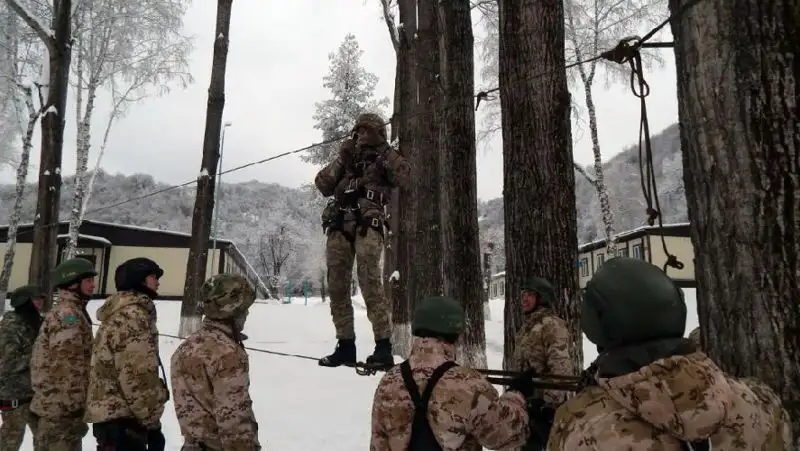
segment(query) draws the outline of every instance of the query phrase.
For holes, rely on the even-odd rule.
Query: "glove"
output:
[[[343,142],[340,147],[338,152],[340,160],[341,160],[345,167],[352,165],[356,142],[351,138]]]
[[[533,396],[535,389],[535,385],[533,379],[536,375],[536,372],[532,369],[521,372],[520,375],[514,378],[508,383],[508,391],[516,391],[522,394],[526,398]]]
[[[165,437],[162,432],[160,428],[156,429],[148,430],[147,435],[147,451],[164,451],[166,442],[165,441]]]

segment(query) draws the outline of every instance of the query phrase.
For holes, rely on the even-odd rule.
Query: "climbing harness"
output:
[[[458,365],[452,361],[445,362],[434,370],[426,384],[424,392],[420,395],[418,386],[414,380],[409,361],[407,360],[400,364],[400,368],[405,387],[411,397],[415,410],[412,424],[411,437],[408,450],[413,451],[441,451],[442,447],[438,442],[427,419],[428,405],[435,386],[446,372]]]

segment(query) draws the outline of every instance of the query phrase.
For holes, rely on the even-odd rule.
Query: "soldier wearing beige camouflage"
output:
[[[250,380],[248,355],[242,343],[247,337],[242,333],[249,309],[255,299],[255,293],[245,278],[237,275],[220,274],[206,281],[202,290],[202,301],[204,318],[202,328],[188,337],[177,349],[171,358],[171,381],[174,399],[174,407],[184,440],[182,451],[256,451],[261,449],[258,437],[258,424],[255,418],[249,393]]]
[[[30,409],[38,417],[37,430],[34,436],[34,446],[37,451],[74,451],[82,449],[81,443],[89,428],[83,420],[86,404],[86,393],[93,335],[91,318],[86,310],[87,303],[94,290],[96,272],[92,263],[85,259],[75,258],[63,262],[54,269],[54,283],[58,291],[58,299],[46,316],[34,345],[31,361],[31,376],[34,393]]]
[[[449,451],[471,451],[484,448],[495,450],[519,449],[526,442],[529,432],[529,418],[526,409],[526,399],[532,392],[532,378],[523,376],[511,382],[509,392],[500,396],[495,388],[478,371],[455,365],[456,342],[464,329],[465,315],[459,301],[445,297],[428,297],[417,303],[412,322],[413,343],[411,353],[407,361],[389,370],[381,379],[375,391],[372,410],[370,451],[442,450]]]
[[[530,370],[537,374],[576,375],[577,371],[570,350],[571,337],[565,321],[560,318],[552,308],[555,297],[555,291],[552,285],[544,278],[532,277],[522,287],[522,306],[524,314],[524,321],[515,341],[513,368],[520,371]],[[567,399],[568,392],[561,390],[545,390],[542,394],[543,401],[552,408],[556,408]]]
[[[390,305],[384,294],[380,261],[384,245],[385,208],[391,197],[391,188],[408,186],[410,170],[409,163],[388,144],[384,121],[377,114],[361,114],[352,130],[355,136],[342,144],[337,158],[317,173],[314,183],[324,197],[334,196],[322,214],[323,227],[327,236],[326,250],[327,280],[331,300],[330,307],[338,343],[334,353],[321,359],[319,365],[331,367],[356,364],[356,354],[353,309],[350,294],[353,262],[357,260],[357,275],[376,343],[374,353],[367,358],[367,362],[390,366],[394,363],[390,338]]]
[[[35,435],[36,427],[36,418],[30,411],[30,404],[33,394],[30,372],[30,361],[34,342],[38,334],[42,319],[39,312],[44,301],[44,294],[35,286],[28,285],[16,289],[10,295],[10,305],[15,310],[5,313],[0,321],[0,412],[2,416],[2,424],[0,424],[0,451],[19,451],[27,425]]]
[[[160,419],[169,396],[165,381],[159,377],[160,358],[159,354],[156,306],[152,300],[158,296],[159,278],[163,276],[163,271],[154,261],[144,258],[136,258],[123,263],[116,269],[115,277],[116,293],[107,299],[97,312],[97,318],[101,322],[94,341],[88,387],[85,420],[93,425],[93,434],[101,451],[164,451],[165,440],[160,428]]]
[[[687,450],[743,450],[780,451],[793,449],[789,416],[774,391],[756,379],[737,380],[724,374],[691,340],[684,338],[687,310],[682,291],[661,269],[638,259],[618,257],[607,261],[587,284],[582,307],[581,326],[588,339],[604,349],[597,362],[596,385],[589,386],[558,408],[548,444],[548,451]]]

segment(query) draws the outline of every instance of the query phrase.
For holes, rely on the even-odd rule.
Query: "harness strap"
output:
[[[457,365],[454,361],[449,361],[445,362],[434,370],[426,385],[424,392],[420,395],[418,385],[415,383],[409,361],[407,360],[400,364],[401,374],[403,378],[404,384],[410,395],[415,407],[411,438],[410,443],[409,450],[431,451],[442,450],[441,445],[439,445],[427,419],[428,406],[434,387],[446,372]]]
[[[682,442],[681,444],[684,451],[712,451],[712,446],[710,438],[706,438],[708,439],[692,442]]]

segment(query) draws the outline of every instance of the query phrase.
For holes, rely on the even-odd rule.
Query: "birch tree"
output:
[[[192,48],[190,40],[181,34],[182,19],[190,2],[186,0],[143,0],[136,2],[122,2],[114,0],[82,1],[76,5],[74,21],[75,49],[76,136],[76,170],[69,228],[69,240],[65,249],[66,258],[74,257],[77,244],[78,232],[94,178],[105,151],[112,126],[124,115],[128,106],[150,95],[154,87],[159,95],[168,92],[170,83],[176,81],[184,88],[192,81],[188,68],[188,55]],[[92,138],[92,122],[98,91],[105,88],[111,91],[111,111],[105,125],[101,147],[91,179],[86,183],[86,175]]]

